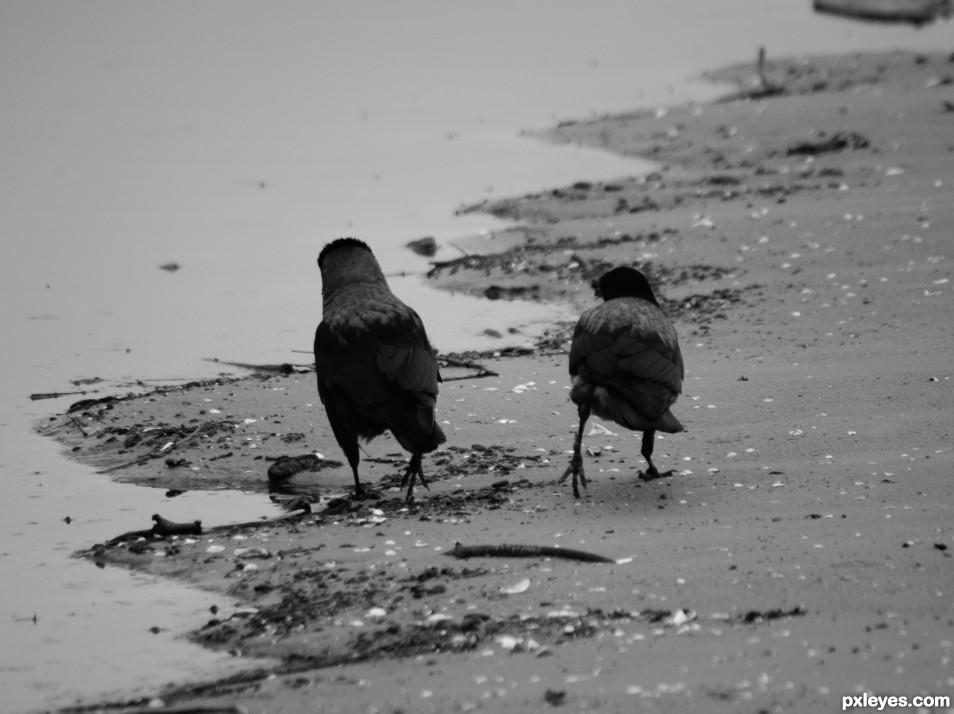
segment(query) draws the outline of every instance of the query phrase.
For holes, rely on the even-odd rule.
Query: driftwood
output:
[[[757,97],[763,97],[774,96],[784,94],[784,87],[770,80],[767,76],[765,71],[766,53],[764,46],[759,48],[757,63],[757,69],[761,84],[760,90],[757,90]]]
[[[124,541],[138,540],[144,538],[148,539],[176,535],[202,535],[201,521],[197,520],[190,523],[176,523],[164,518],[158,514],[154,514],[152,518],[154,525],[149,529],[128,532],[110,539],[105,543],[112,544]]]
[[[203,528],[199,520],[188,523],[175,523],[155,514],[151,517],[154,522],[152,529],[131,531],[107,540],[105,545],[114,545],[121,542],[143,539],[148,540],[178,535],[226,536],[245,531],[268,527],[282,523],[293,522],[312,514],[311,507],[303,498],[286,504],[279,504],[285,510],[298,510],[298,512],[272,518]]]
[[[263,372],[288,375],[306,373],[314,371],[311,365],[298,365],[289,363],[273,364],[258,364],[220,360],[217,358],[205,358],[205,361],[223,365],[246,369],[257,372]]]
[[[736,92],[731,93],[717,101],[724,102],[730,102],[742,100],[755,100],[784,95],[786,91],[784,85],[778,83],[771,80],[766,73],[766,51],[764,47],[759,47],[756,62],[756,69],[759,79],[757,86],[746,87]]]
[[[153,707],[134,710],[128,710],[125,714],[156,714],[156,712],[162,712],[162,714],[248,714],[248,710],[238,705],[214,704],[210,705],[188,705],[182,706],[164,707],[157,709]]]
[[[837,132],[829,137],[815,141],[800,142],[787,149],[786,156],[793,156],[801,155],[814,156],[825,153],[838,152],[845,150],[856,150],[870,147],[870,140],[865,136],[856,132]]]
[[[596,554],[580,550],[550,546],[502,544],[465,546],[457,542],[452,550],[448,551],[447,555],[463,559],[475,557],[547,557],[568,559],[586,562],[615,563],[615,560]]]
[[[201,521],[197,520],[190,523],[176,523],[162,517],[158,514],[154,514],[152,517],[154,524],[152,531],[155,535],[163,536],[178,535],[200,535],[202,532]]]
[[[476,362],[459,359],[444,355],[437,355],[437,361],[451,367],[458,367],[478,370],[476,374],[463,377],[456,377],[444,378],[443,381],[451,381],[492,376],[499,376],[499,374]],[[312,354],[311,350],[292,350],[292,352],[300,354]],[[254,367],[254,365],[246,365],[239,363],[222,363],[248,367]],[[314,371],[313,367],[305,371]]]
[[[499,374],[489,369],[483,365],[472,361],[458,359],[440,354],[437,359],[443,363],[450,367],[458,367],[477,370],[477,374],[464,377],[454,378],[446,378],[442,381],[451,381],[459,379],[463,379],[492,376],[499,376]]]

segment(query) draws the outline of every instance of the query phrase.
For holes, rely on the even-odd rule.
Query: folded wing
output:
[[[370,438],[389,428],[405,449],[414,452],[431,451],[446,440],[435,420],[434,411],[440,378],[436,359],[419,316],[401,302],[386,311],[377,310],[364,318],[353,315],[343,324],[321,323],[316,331],[315,350],[320,394],[323,402],[345,417],[359,435]]]
[[[667,411],[681,393],[684,374],[684,366],[675,330],[658,307],[640,298],[617,298],[583,312],[575,330],[570,356],[570,374],[579,378],[573,390],[580,394],[584,384],[594,392],[594,411],[630,428],[641,429],[654,426],[667,431],[680,424]]]

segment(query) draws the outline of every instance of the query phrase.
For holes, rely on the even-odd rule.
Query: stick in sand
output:
[[[458,542],[452,550],[446,554],[463,559],[475,557],[547,557],[560,558],[588,562],[615,563],[615,560],[596,554],[579,550],[549,546],[504,544],[465,546]]]

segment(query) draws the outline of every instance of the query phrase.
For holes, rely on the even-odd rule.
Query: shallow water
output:
[[[8,491],[0,506],[0,582],[0,711],[25,711],[222,672],[234,663],[177,641],[174,636],[204,623],[209,605],[224,599],[70,559],[71,551],[148,523],[149,514],[215,523],[272,515],[272,505],[259,496],[191,493],[171,501],[159,490],[117,485],[58,455],[55,445],[30,432],[32,422],[80,397],[30,403],[29,393],[73,391],[70,379],[102,377],[100,389],[125,391],[139,377],[159,381],[215,375],[222,368],[202,358],[255,362],[307,362],[313,327],[320,317],[320,285],[314,258],[324,241],[355,234],[372,244],[388,272],[421,273],[427,262],[399,247],[409,239],[433,234],[450,258],[454,239],[502,227],[490,216],[453,216],[459,205],[576,181],[637,173],[647,165],[594,151],[550,146],[518,136],[520,129],[542,129],[557,120],[712,97],[718,89],[690,80],[704,70],[754,58],[759,44],[775,55],[893,48],[950,49],[950,23],[921,30],[863,25],[810,14],[810,2],[601,2],[598,11],[570,2],[364,3],[56,3],[0,3],[0,202],[3,362],[0,378],[0,475]],[[529,338],[528,325],[550,317],[572,318],[564,307],[492,302],[439,295],[413,277],[393,280],[394,289],[420,312],[442,351],[502,344],[479,333],[516,326],[518,343]],[[173,273],[158,267],[173,260],[182,267]]]

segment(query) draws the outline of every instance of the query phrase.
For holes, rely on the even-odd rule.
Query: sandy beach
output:
[[[347,498],[352,482],[305,365],[88,402],[42,426],[76,459],[109,470],[114,479],[169,489],[238,488],[285,502],[292,511],[276,520],[230,527],[203,521],[200,532],[161,537],[144,535],[76,546],[91,561],[176,578],[237,599],[189,637],[202,645],[250,658],[250,674],[202,685],[172,686],[150,698],[75,708],[71,711],[419,712],[595,711],[832,712],[850,695],[950,695],[954,686],[954,577],[953,409],[954,289],[950,267],[954,218],[954,55],[895,53],[768,60],[763,79],[751,63],[711,72],[711,80],[736,85],[739,93],[720,102],[561,123],[539,137],[648,158],[661,166],[649,176],[575,184],[466,207],[517,221],[500,252],[436,263],[427,278],[440,288],[500,299],[564,300],[576,307],[532,350],[446,356],[438,409],[448,442],[423,462],[431,487],[408,507],[398,486],[406,456],[389,436],[367,445],[361,476],[381,497],[356,503]],[[640,482],[639,435],[595,419],[585,440],[589,491],[577,501],[568,483],[556,484],[568,461],[578,414],[570,402],[566,355],[577,313],[595,303],[590,280],[623,263],[645,270],[678,330],[687,371],[684,393],[673,409],[688,431],[658,439],[654,459],[672,477]],[[592,563],[545,554],[453,556],[455,545],[555,546],[597,554],[616,562]],[[289,456],[304,470],[278,479],[270,471]],[[131,519],[129,531],[153,529],[153,513]]]

